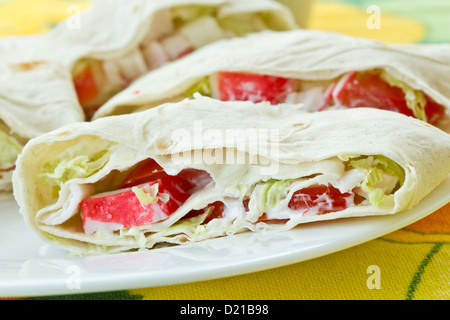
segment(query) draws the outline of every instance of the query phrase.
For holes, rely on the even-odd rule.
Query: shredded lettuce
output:
[[[293,27],[291,23],[282,15],[279,15],[273,12],[263,12],[259,14],[261,18],[267,26],[271,29],[279,31],[284,31],[291,30]]]
[[[98,152],[91,156],[83,155],[70,159],[56,160],[45,163],[44,168],[46,172],[42,175],[49,184],[59,186],[72,179],[81,178],[86,178],[94,174],[104,167],[109,160],[110,154],[110,150],[105,150]]]
[[[237,36],[243,36],[248,34],[254,32],[262,31],[268,29],[267,25],[264,20],[263,16],[256,14],[240,14],[226,17],[219,20],[219,25],[223,28],[227,30],[231,31]]]
[[[193,98],[195,93],[198,93],[202,95],[202,96],[206,96],[210,97],[212,96],[212,92],[210,79],[209,77],[205,77],[197,82],[195,85],[188,90],[185,93],[188,98]]]
[[[219,25],[216,19],[210,16],[205,16],[188,23],[181,28],[180,27],[180,32],[187,40],[194,49],[200,48],[210,43],[229,37]],[[206,29],[209,32],[205,32]]]
[[[147,239],[144,232],[134,227],[130,227],[132,228],[125,229],[121,229],[120,232],[120,237],[122,237],[131,236],[135,238],[136,242],[139,246],[139,250],[145,250]]]
[[[257,220],[262,214],[268,210],[277,206],[287,195],[289,191],[288,187],[292,182],[292,180],[279,180],[271,179],[266,182],[262,182],[255,185],[248,205],[249,209],[248,217],[252,220]]]
[[[360,157],[360,155],[354,154],[341,154],[343,155],[339,155],[338,158],[343,161],[349,161],[351,159]]]
[[[158,195],[159,185],[158,183],[157,183],[150,186],[146,185],[142,186],[136,186],[131,188],[131,189],[142,204],[147,205],[156,203],[159,199]]]
[[[391,197],[393,192],[403,184],[405,179],[405,174],[403,168],[398,165],[397,163],[386,157],[379,155],[374,156],[363,157],[347,156],[340,156],[341,159],[349,159],[346,163],[346,167],[358,168],[365,171],[365,178],[361,185],[361,189],[368,194],[369,202],[376,207],[380,207],[385,200]],[[388,180],[387,176],[394,177],[397,181],[396,185],[387,195],[381,185]]]
[[[414,116],[420,120],[427,121],[427,117],[425,112],[425,108],[427,103],[426,99],[422,91],[413,89],[408,85],[402,81],[395,78],[386,72],[381,70],[380,77],[390,85],[396,87],[400,88],[404,93],[406,102],[408,108],[413,111]]]
[[[22,150],[22,146],[12,137],[6,133],[0,130],[0,169],[8,169],[13,166],[18,156]]]
[[[84,58],[79,60],[77,60],[72,69],[72,75],[75,76],[80,73],[87,69],[91,69],[91,71],[93,74],[96,80],[103,77],[103,72],[102,65],[101,61],[89,58]]]
[[[174,224],[160,231],[162,235],[166,235],[166,236],[179,234],[182,233],[199,235],[203,234],[207,232],[206,227],[202,224],[208,215],[206,211],[205,213],[199,215],[191,218],[187,218],[179,220]]]
[[[216,8],[209,6],[189,5],[184,6],[174,7],[172,10],[172,15],[175,27],[180,27],[186,23],[192,21],[201,17],[209,15],[214,16],[216,13]]]

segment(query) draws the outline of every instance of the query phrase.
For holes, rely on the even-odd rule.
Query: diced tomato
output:
[[[177,58],[175,59],[179,59],[185,56],[186,56],[194,51],[194,49],[192,48],[188,48],[178,54]]]
[[[98,97],[99,93],[99,89],[94,76],[91,68],[85,67],[73,76],[73,81],[75,88],[79,101],[82,106],[86,106],[93,102]]]
[[[352,108],[363,107],[382,109],[396,112],[404,114],[408,116],[413,116],[413,111],[407,107],[404,92],[399,88],[390,85],[379,76],[375,74],[367,73],[362,73],[354,76],[349,80],[338,94],[338,99],[342,105]]]
[[[182,188],[183,182],[181,178],[174,176],[168,176],[153,182],[135,187],[144,189],[158,184],[158,190],[156,202],[147,204],[139,199],[134,190],[129,188],[123,189],[113,192],[101,194],[85,199],[80,203],[81,213],[85,233],[90,234],[98,230],[115,230],[154,223],[166,219],[173,213],[191,196]]]
[[[214,202],[212,205],[213,208],[207,218],[203,223],[205,224],[214,219],[218,218],[222,218],[226,207],[225,208],[225,203],[217,201],[219,202]]]
[[[206,218],[203,222],[203,224],[206,224],[212,220],[217,218],[221,218],[223,217],[223,213],[225,209],[225,204],[222,202],[218,201],[209,205],[207,208],[199,210],[193,210],[187,214],[184,218],[190,218],[198,216],[205,213],[208,209],[210,212]]]
[[[183,170],[176,176],[170,176],[154,159],[148,159],[141,162],[130,172],[117,191],[96,195],[82,201],[80,205],[84,228],[86,233],[90,234],[98,230],[114,230],[158,222],[165,219],[177,210],[189,197],[193,188],[198,186],[202,186],[211,181],[210,175],[203,170],[189,169]],[[158,183],[158,193],[156,202],[148,204],[137,197],[136,192],[144,192],[144,201],[146,197],[145,193],[151,192],[151,187]],[[215,204],[211,216],[217,216],[221,215],[219,204]],[[151,194],[149,199],[153,199]]]
[[[429,97],[425,95],[427,102],[426,106],[425,111],[427,118],[427,122],[433,125],[436,125],[444,119],[446,115],[446,111],[445,107],[437,103]]]
[[[360,73],[352,72],[343,77],[336,86],[333,93],[334,98],[344,106],[352,108],[363,107],[382,109],[400,113],[414,117],[413,111],[408,108],[403,90],[398,87],[392,86],[382,79],[379,75],[372,73]],[[427,100],[427,104],[425,108],[425,112],[429,123],[436,124],[445,116],[445,108],[434,101],[425,95]]]
[[[123,182],[120,188],[127,188],[148,182],[154,181],[162,178],[168,176],[164,170],[155,160],[151,159],[147,159],[138,164],[131,172],[126,178]]]
[[[250,198],[244,198],[243,201],[243,205],[246,212],[250,211],[249,210],[249,204]]]
[[[14,171],[16,167],[15,165],[9,168],[4,169],[0,169],[0,172],[3,172]]]
[[[309,212],[321,214],[343,210],[354,204],[354,195],[352,192],[342,193],[336,188],[331,185],[318,185],[299,190],[294,193],[288,205],[289,208],[295,210],[302,210],[305,214]]]
[[[169,176],[164,170],[155,160],[151,159],[147,159],[138,164],[128,175],[123,182],[119,188],[127,188],[148,182],[160,179]],[[191,189],[197,186],[201,186],[210,181],[211,180],[210,176],[206,171],[194,169],[183,169],[177,176],[183,180],[183,188],[187,190]]]
[[[217,88],[220,100],[225,101],[245,101],[260,102],[267,101],[273,104],[283,103],[289,94],[294,91],[296,80],[285,78],[266,75],[253,74],[233,72],[219,72],[217,76]]]
[[[183,169],[177,176],[181,178],[184,182],[187,190],[189,190],[198,187],[202,187],[209,183],[212,179],[209,173],[205,171],[196,169]]]

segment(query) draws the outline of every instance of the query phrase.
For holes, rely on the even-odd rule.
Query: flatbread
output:
[[[151,108],[165,102],[172,102],[184,99],[187,91],[199,81],[220,71],[238,72],[260,74],[296,79],[321,82],[332,80],[353,71],[383,70],[393,77],[405,83],[414,89],[422,91],[438,103],[450,110],[450,51],[448,45],[436,45],[412,46],[387,44],[367,39],[353,37],[333,32],[300,29],[291,31],[279,32],[267,31],[241,38],[220,41],[203,48],[193,54],[142,77],[126,89],[111,99],[96,112],[94,119],[112,115],[131,113]]]
[[[0,128],[6,127],[6,132],[16,138],[23,144],[31,138],[69,123],[89,120],[92,112],[81,107],[73,83],[73,70],[79,61],[86,59],[103,61],[107,60],[122,59],[126,69],[132,70],[140,62],[129,57],[143,42],[150,41],[162,32],[158,15],[163,11],[175,7],[195,5],[217,7],[217,17],[224,17],[248,13],[259,13],[269,15],[274,24],[281,28],[293,29],[297,27],[290,11],[284,6],[273,0],[256,0],[249,2],[230,0],[172,0],[158,1],[141,0],[135,1],[113,0],[96,0],[91,8],[80,14],[76,14],[59,23],[49,32],[24,39],[12,39],[0,48],[0,58],[2,66],[0,77]],[[119,91],[129,80],[123,82],[121,77],[117,82],[109,78],[105,95],[109,96],[110,92]],[[5,192],[10,195],[11,187],[9,172],[3,172],[0,176],[0,192]],[[133,77],[142,70],[131,71]]]
[[[73,124],[31,140],[19,158],[13,178],[15,196],[27,225],[45,240],[62,248],[82,254],[102,254],[149,248],[164,244],[182,244],[246,231],[287,230],[306,222],[375,215],[393,214],[412,208],[443,181],[450,173],[450,135],[420,120],[383,110],[361,108],[310,113],[302,111],[295,105],[272,105],[268,103],[234,102],[223,102],[197,95],[194,100],[185,100],[134,114],[102,118],[92,122]],[[215,181],[193,194],[190,199],[166,220],[153,224],[141,226],[122,232],[85,234],[77,206],[82,199],[89,196],[89,188],[100,185],[107,186],[119,175],[148,157],[155,160],[172,176],[187,168],[206,170]],[[343,158],[354,156],[382,156],[394,161],[404,171],[404,181],[387,202],[379,207],[364,202],[346,209],[324,214],[294,215],[285,221],[272,223],[247,215],[240,201],[243,188],[271,181],[294,180],[298,188],[319,184],[345,185]],[[49,161],[69,161],[78,156],[92,157],[102,151],[108,152],[108,158],[102,167],[88,176],[69,179],[59,186],[59,194],[44,178]],[[214,219],[205,225],[182,219],[189,211],[201,209],[216,201],[222,201],[234,209],[232,214],[222,219]],[[239,162],[234,156],[221,161],[212,161],[203,155],[212,155],[211,150],[221,151],[260,160]],[[243,143],[223,139],[232,132],[226,130],[231,130],[237,137],[245,137]],[[255,145],[249,137],[255,132],[264,133]],[[191,157],[197,151],[202,153],[200,158]]]
[[[294,18],[288,8],[276,1],[266,0],[241,1],[237,0],[136,0],[131,2],[122,0],[94,0],[92,7],[83,12],[78,16],[70,17],[57,25],[49,32],[37,38],[27,48],[35,48],[30,52],[24,52],[17,59],[35,60],[37,58],[57,61],[70,68],[81,58],[89,58],[101,60],[118,58],[126,55],[133,50],[147,37],[152,38],[151,34],[159,34],[158,25],[155,25],[155,16],[159,11],[176,7],[193,5],[217,7],[219,11],[216,15],[223,17],[244,13],[261,12],[268,12],[273,14],[274,18],[284,22],[285,26],[292,29],[297,27]]]
[[[240,36],[219,24],[218,19],[227,19],[239,17],[245,14],[254,14],[265,24],[265,28],[272,28],[276,30],[289,30],[297,28],[294,17],[289,9],[276,1],[270,0],[239,1],[233,0],[136,0],[131,1],[119,0],[98,0],[93,2],[92,7],[81,13],[72,16],[61,22],[49,32],[28,41],[14,51],[14,53],[1,58],[13,63],[32,63],[36,61],[51,61],[62,65],[75,76],[81,73],[84,84],[88,81],[83,78],[86,68],[93,72],[95,87],[88,90],[96,91],[95,97],[87,100],[79,98],[89,118],[93,110],[105,102],[113,95],[127,87],[129,83],[148,72],[172,61],[200,47],[217,39]],[[202,17],[210,17],[214,22],[216,33],[205,39],[197,35],[199,27],[190,32],[189,38],[183,33],[183,39],[171,38],[179,30],[171,10],[185,8],[187,13],[195,6],[214,9],[211,14],[205,14],[187,19],[198,21]],[[248,27],[248,32],[259,32],[259,26],[253,31],[250,27],[252,21],[242,23]],[[185,49],[186,39],[197,40],[197,44],[190,43]],[[161,45],[165,38],[169,44]],[[213,34],[212,30],[208,30],[207,34]]]
[[[0,130],[13,138],[23,146],[30,139],[68,124],[85,120],[84,112],[79,105],[70,80],[70,74],[60,65],[47,62],[37,62],[30,64],[0,65]],[[0,196],[10,198],[12,195],[11,172],[3,171],[0,174]]]

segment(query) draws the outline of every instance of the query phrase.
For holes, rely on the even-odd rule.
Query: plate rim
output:
[[[370,234],[359,234],[356,238],[345,237],[333,243],[323,243],[315,249],[287,251],[277,254],[272,253],[266,257],[246,258],[238,260],[219,266],[213,264],[208,269],[203,265],[198,269],[183,273],[178,272],[173,275],[171,269],[155,271],[155,270],[140,271],[132,270],[108,273],[99,278],[96,274],[85,276],[80,287],[75,290],[67,287],[67,278],[51,278],[31,279],[21,278],[0,281],[0,297],[38,297],[62,295],[84,294],[139,289],[192,283],[211,280],[264,271],[313,259],[347,249],[372,240],[405,227],[435,212],[450,202],[450,194],[446,194],[445,190],[450,188],[450,173],[444,181],[412,209],[392,215],[346,218],[329,221],[314,222],[306,226],[310,228],[320,225],[340,224],[345,228],[347,224],[358,223],[368,227],[363,221],[373,219],[372,223],[384,226],[380,229],[369,227]],[[173,248],[195,248],[222,239],[239,239],[243,234],[238,235],[223,237],[202,242],[172,247]],[[126,255],[147,255],[157,249],[142,252],[109,254],[102,257],[116,257]],[[74,258],[47,259],[43,258],[40,260],[59,260],[71,262],[77,261],[82,262],[91,257],[72,257]],[[272,235],[300,231],[302,226],[293,230],[278,232],[271,232]],[[9,260],[0,259],[0,280],[2,271],[1,263]],[[16,264],[27,260],[20,261],[14,260]],[[165,252],[172,248],[164,248]],[[244,234],[251,235],[252,231]],[[391,226],[388,222],[394,222]],[[113,278],[114,283],[110,283]]]

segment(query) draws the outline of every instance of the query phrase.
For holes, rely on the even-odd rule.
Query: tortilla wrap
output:
[[[241,1],[231,0],[138,0],[131,1],[118,0],[95,0],[91,8],[83,12],[68,17],[49,32],[28,43],[15,57],[10,57],[15,61],[34,61],[35,59],[55,61],[64,65],[73,73],[75,85],[78,76],[88,69],[92,72],[96,88],[88,89],[88,95],[94,91],[99,91],[92,97],[84,98],[80,97],[80,103],[86,108],[95,108],[104,103],[109,97],[123,89],[132,81],[145,73],[217,39],[239,36],[248,32],[257,32],[267,28],[277,30],[289,30],[297,27],[292,14],[288,8],[276,1],[268,0]],[[86,79],[81,77],[81,84],[86,85]],[[233,24],[225,19],[237,19]],[[76,88],[81,96],[83,88]],[[227,27],[243,29],[235,31]]]
[[[0,69],[0,146],[1,153],[0,162],[0,198],[8,197],[12,195],[11,177],[15,159],[21,148],[29,139],[71,123],[84,121],[84,113],[78,104],[77,98],[73,90],[73,86],[70,81],[70,75],[67,70],[59,65],[45,62],[36,62],[32,64],[2,65]]]
[[[131,113],[154,107],[162,103],[183,100],[198,83],[222,71],[269,75],[300,80],[300,91],[317,87],[321,88],[319,99],[321,101],[330,82],[338,81],[339,77],[351,72],[379,70],[413,89],[423,92],[446,109],[445,122],[447,122],[450,108],[450,50],[448,45],[435,45],[413,46],[386,44],[372,40],[352,37],[337,33],[320,31],[298,29],[284,32],[267,31],[240,38],[219,41],[201,49],[187,57],[145,75],[111,99],[96,112],[94,119],[112,115]],[[210,83],[212,94],[214,98],[214,85]],[[316,104],[309,109],[318,109]]]
[[[167,104],[143,112],[99,119],[92,122],[72,124],[34,139],[27,144],[19,158],[13,178],[15,196],[26,224],[46,241],[79,254],[94,254],[111,253],[199,241],[246,231],[287,230],[303,223],[341,218],[393,214],[412,208],[443,181],[450,173],[450,135],[422,121],[389,111],[361,108],[310,113],[302,111],[295,105],[271,105],[266,102],[255,104],[251,102],[224,102],[196,95],[196,99]],[[86,233],[80,217],[80,202],[115,185],[137,164],[149,158],[155,160],[171,177],[189,169],[205,170],[211,177],[211,181],[197,190],[168,218],[157,222],[114,231]],[[402,182],[376,206],[366,200],[347,208],[324,214],[310,214],[305,211],[292,211],[282,219],[272,218],[261,220],[262,209],[258,211],[258,202],[265,197],[256,190],[269,184],[288,181],[287,185],[280,188],[285,197],[274,207],[265,207],[265,213],[278,212],[277,206],[285,206],[293,191],[319,184],[331,184],[344,192],[364,184],[361,170],[348,171],[347,164],[358,157],[388,159],[402,172]],[[181,219],[193,210],[200,210],[217,201],[226,204],[226,214],[202,225],[201,217]],[[72,170],[63,171],[69,163],[83,163]],[[243,197],[249,197],[249,213],[242,203]],[[228,135],[237,134],[243,141],[228,140]],[[57,184],[47,178],[56,176],[59,180]],[[255,132],[259,132],[256,143],[251,137]]]

